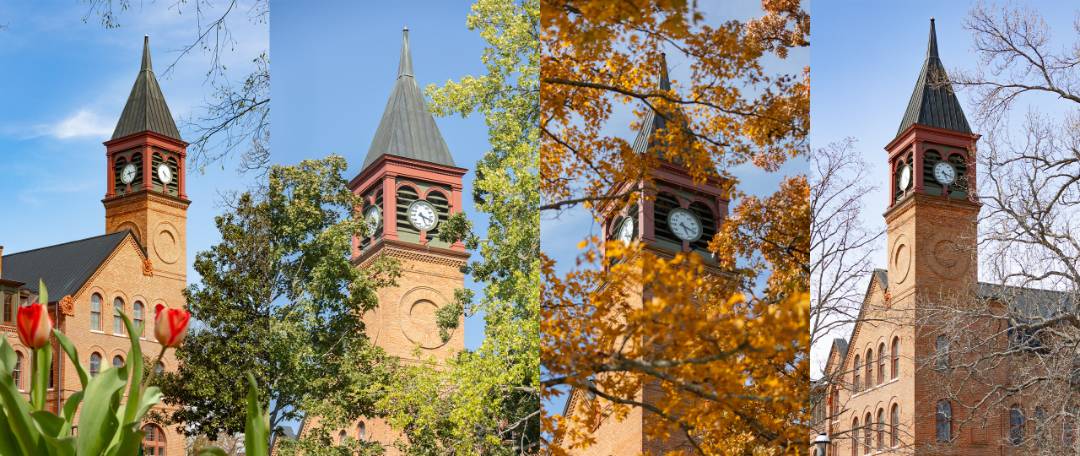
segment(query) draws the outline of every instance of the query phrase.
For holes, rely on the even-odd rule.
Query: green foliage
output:
[[[60,416],[46,410],[43,391],[47,388],[53,348],[51,344],[33,351],[35,365],[32,372],[30,402],[25,399],[16,386],[12,374],[16,361],[16,354],[5,338],[0,341],[0,455],[51,455],[62,456],[87,455],[129,455],[138,453],[143,439],[142,422],[149,409],[161,401],[159,388],[128,379],[142,379],[143,361],[141,347],[132,323],[126,315],[121,314],[131,345],[127,356],[128,362],[119,367],[108,367],[93,378],[88,378],[75,349],[68,338],[58,331],[52,332],[62,349],[76,367],[83,389],[72,394],[65,402]],[[47,288],[41,283],[39,297],[42,302],[48,302]],[[81,405],[81,412],[76,422],[75,417]],[[77,435],[72,430],[77,426]]]
[[[481,57],[488,74],[465,77],[440,88],[428,87],[434,110],[440,115],[481,113],[486,119],[492,149],[477,163],[473,197],[478,209],[489,216],[489,228],[484,238],[471,233],[471,226],[463,216],[446,230],[447,236],[464,240],[471,250],[479,249],[479,259],[466,267],[476,281],[486,285],[477,302],[471,291],[461,290],[438,316],[441,329],[453,328],[461,315],[483,314],[486,322],[484,341],[476,351],[462,353],[443,367],[411,366],[399,372],[380,403],[395,427],[403,430],[406,438],[397,444],[404,453],[414,455],[453,454],[525,454],[539,452],[539,291],[540,287],[539,238],[539,57],[538,40],[539,3],[534,0],[477,0],[466,23],[489,43]]]
[[[187,405],[173,413],[173,420],[211,438],[222,432],[233,434],[242,431],[247,424],[247,389],[238,379],[251,372],[262,390],[270,391],[267,399],[270,430],[276,430],[283,422],[301,418],[308,402],[339,395],[352,399],[355,412],[371,413],[377,390],[349,391],[345,382],[362,377],[384,375],[393,362],[367,341],[360,315],[376,306],[376,290],[397,278],[397,264],[385,259],[362,271],[350,263],[351,238],[366,228],[360,218],[351,216],[358,202],[341,176],[348,166],[342,157],[331,156],[324,159],[304,161],[294,166],[273,166],[262,186],[232,198],[227,211],[215,219],[222,240],[208,251],[198,253],[194,266],[203,282],[187,289],[190,312],[203,324],[193,329],[177,354],[181,367],[163,381],[167,402]]]

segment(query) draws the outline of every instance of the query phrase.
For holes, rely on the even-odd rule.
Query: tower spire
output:
[[[141,67],[111,139],[116,139],[138,133],[145,132],[151,132],[175,139],[182,140],[153,71],[149,46],[149,38],[147,34],[144,38]]]
[[[399,63],[398,76],[399,78],[403,76],[413,77],[413,69],[408,37],[408,26],[404,27],[402,32],[403,38]]]
[[[939,57],[934,18],[930,19],[930,30],[926,56],[903,118],[897,133],[898,136],[915,124],[971,134],[971,130],[959,101],[952,87],[945,69]]]

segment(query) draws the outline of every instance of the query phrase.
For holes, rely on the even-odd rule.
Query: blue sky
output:
[[[9,253],[100,235],[104,233],[104,210],[100,201],[105,193],[105,149],[102,143],[110,138],[139,69],[143,35],[149,34],[155,70],[172,113],[185,138],[190,138],[181,120],[196,115],[212,91],[205,78],[210,56],[198,51],[185,56],[171,73],[163,74],[166,67],[177,59],[178,49],[195,39],[196,26],[189,10],[180,14],[163,2],[133,2],[132,9],[118,13],[119,28],[106,29],[81,1],[69,0],[44,1],[0,3],[0,53],[0,88],[0,155],[0,190],[8,216],[0,226],[0,245]],[[208,168],[204,174],[189,172],[187,188],[192,204],[188,213],[188,246],[189,282],[199,280],[190,267],[194,255],[219,240],[212,219],[219,211],[220,193],[244,188],[254,176],[236,176],[236,163],[228,160]],[[250,69],[250,60],[269,44],[268,24],[249,22],[247,1],[241,3],[229,23],[237,43],[221,55],[231,78],[242,78]]]
[[[868,163],[869,179],[879,187],[864,197],[864,220],[869,226],[883,229],[887,198],[882,189],[887,181],[887,154],[882,148],[894,138],[925,56],[930,18],[935,17],[940,58],[951,75],[960,69],[973,70],[978,64],[971,33],[962,26],[975,2],[951,1],[862,2],[858,1],[816,2],[811,12],[813,31],[812,48],[811,143],[815,148],[849,137],[856,139],[855,150]],[[1077,17],[1077,10],[1065,2],[1014,2],[1018,5],[1030,5],[1043,15],[1057,45],[1069,46],[1074,35],[1071,22]],[[980,133],[974,122],[969,93],[959,90],[958,96],[975,133]],[[814,372],[818,372],[829,347],[825,343],[812,352]],[[872,258],[877,268],[886,265],[883,237]],[[1053,100],[1037,99],[1037,104],[1052,105]],[[1026,112],[1025,102],[1015,112]]]

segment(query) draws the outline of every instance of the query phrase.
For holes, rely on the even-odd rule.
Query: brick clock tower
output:
[[[600,207],[601,213],[609,213],[604,222],[604,231],[608,239],[626,242],[642,242],[645,248],[659,256],[671,257],[680,252],[699,254],[710,264],[713,260],[708,245],[728,211],[728,184],[718,176],[696,184],[685,168],[662,157],[660,163],[647,181],[628,182],[613,188],[610,194],[619,194],[636,190],[634,201],[622,208]],[[576,388],[568,399],[564,415],[588,416],[591,429],[586,430],[597,440],[593,445],[576,453],[586,455],[639,454],[662,454],[669,451],[690,448],[684,437],[674,436],[665,442],[646,437],[646,430],[660,426],[661,418],[636,407],[622,420],[611,414],[611,403]],[[632,146],[638,154],[659,153],[655,133],[673,122],[650,110]],[[636,395],[635,400],[655,404],[668,400],[657,383],[647,383]],[[649,284],[644,284],[627,294],[632,306],[639,307],[650,297]],[[670,90],[670,83],[665,62],[661,66],[658,86],[663,90]]]
[[[449,341],[442,341],[436,323],[436,312],[451,302],[456,290],[464,287],[464,275],[461,270],[469,256],[462,243],[447,243],[436,239],[448,217],[462,211],[462,179],[467,170],[455,166],[448,147],[427,107],[414,76],[407,29],[405,29],[396,81],[360,173],[350,183],[351,190],[363,199],[362,215],[375,229],[369,236],[353,240],[353,263],[362,269],[381,256],[396,258],[400,262],[402,274],[395,286],[378,290],[379,305],[376,310],[364,316],[368,336],[376,344],[405,362],[417,363],[443,360],[464,349],[462,325],[451,333]],[[356,423],[355,428],[343,431],[349,437],[382,442],[390,455],[398,451],[390,445],[399,435],[382,421],[373,419]],[[420,358],[413,355],[418,347]]]
[[[186,282],[186,212],[190,203],[185,192],[185,160],[187,143],[182,140],[153,72],[147,36],[144,40],[141,68],[111,139],[105,143],[107,159],[107,191],[104,199],[106,234],[129,229],[146,250],[148,261],[143,267],[158,275],[166,276]]]

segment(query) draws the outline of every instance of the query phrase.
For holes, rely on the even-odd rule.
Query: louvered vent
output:
[[[898,160],[893,177],[894,181],[894,187],[896,190],[894,194],[894,200],[898,200],[904,196],[905,190],[901,185],[900,177],[901,175],[901,171],[904,166],[913,166],[912,153],[909,151],[903,155],[903,157]],[[911,177],[912,181],[916,180],[916,176],[912,175]],[[915,182],[911,182],[911,186],[913,187]]]
[[[964,158],[959,154],[954,154],[949,156],[948,160],[954,167],[956,171],[956,181],[950,188],[950,198],[966,198],[968,186],[967,164]]]
[[[428,233],[431,238],[437,237],[444,224],[449,217],[449,200],[440,192],[435,191],[428,193],[426,200],[435,207],[438,217],[438,223],[435,228]]]
[[[924,192],[931,195],[943,195],[942,186],[937,181],[934,175],[934,166],[941,161],[941,154],[935,150],[929,150],[924,153],[923,162],[923,183]]]
[[[159,153],[156,152],[152,154],[151,169],[151,178],[152,186],[155,191],[162,192],[164,191],[162,182],[160,180],[157,173],[157,170],[160,164],[164,162],[163,156]]]
[[[381,237],[384,231],[387,221],[383,220],[376,229],[372,236],[363,237],[360,242],[361,249],[365,249],[371,244],[373,239],[376,238]],[[383,197],[381,189],[375,192],[374,207],[382,208],[383,204]],[[368,203],[361,212],[362,217],[372,205]],[[368,202],[368,197],[364,199]]]
[[[114,161],[114,193],[121,194],[126,191],[127,185],[122,182],[122,171],[128,162],[125,158],[119,157]]]
[[[396,202],[396,212],[397,228],[399,233],[410,233],[418,236],[419,232],[408,220],[407,210],[412,203],[418,199],[418,195],[415,189],[410,186],[403,186],[397,191]]]
[[[668,224],[668,217],[672,209],[679,207],[676,197],[667,193],[661,193],[657,195],[655,202],[655,233],[656,239],[674,243],[681,245],[681,240],[676,237]]]
[[[179,196],[179,182],[181,177],[180,175],[178,162],[174,157],[170,157],[167,161],[167,164],[171,172],[172,180],[167,184],[165,193],[174,196]]]
[[[690,248],[707,251],[709,244],[718,230],[717,221],[712,212],[706,205],[700,202],[695,202],[690,205],[689,209],[698,216],[701,221],[702,227],[702,234],[700,238],[691,244]]]

